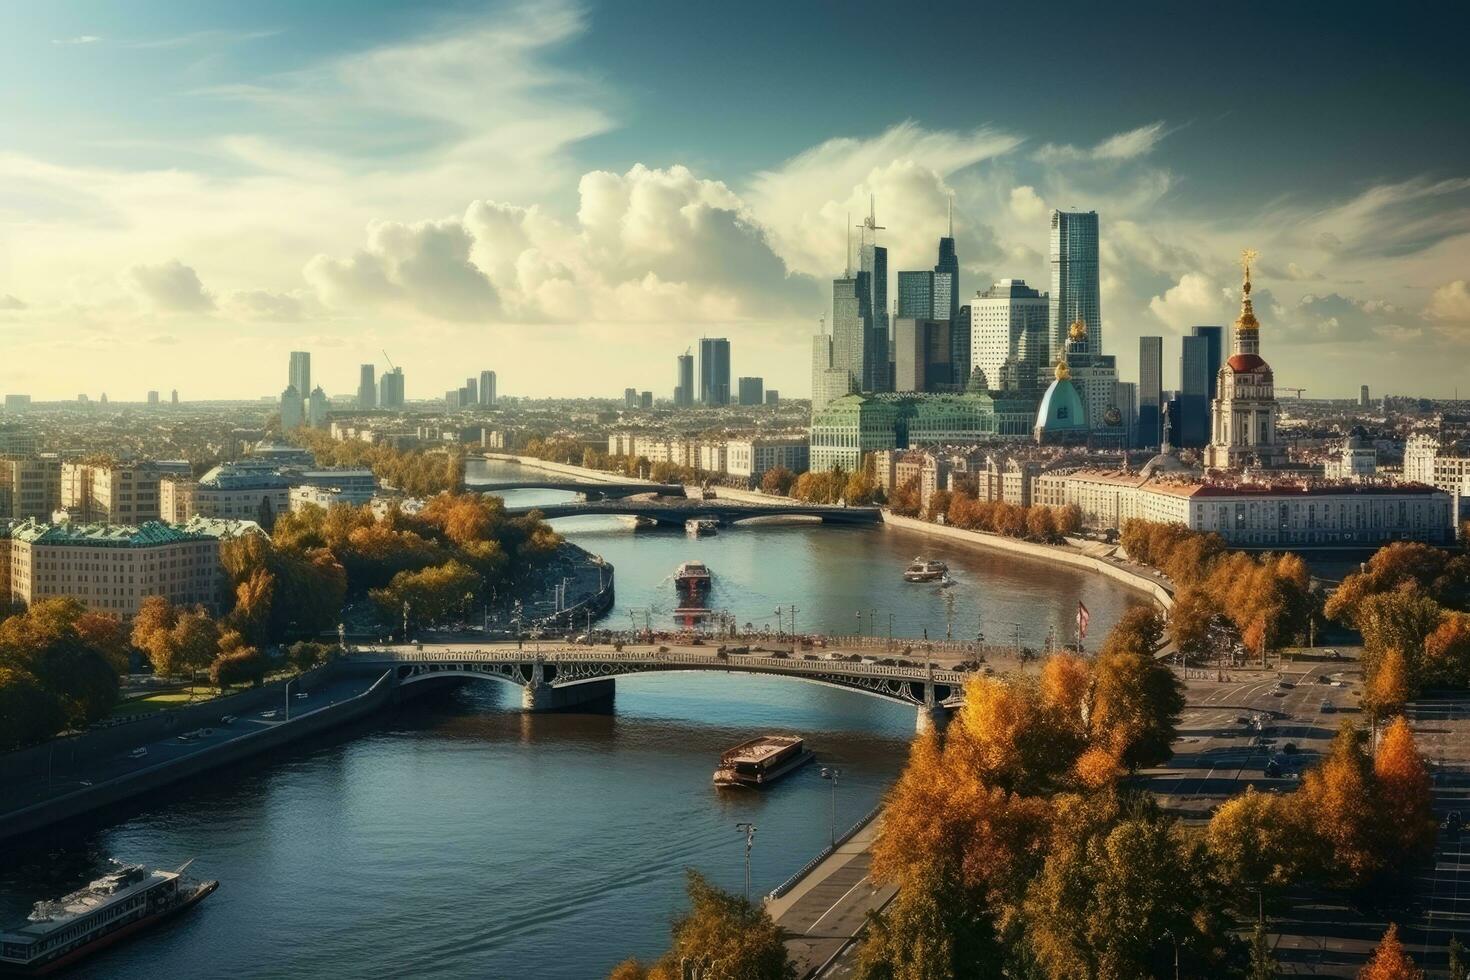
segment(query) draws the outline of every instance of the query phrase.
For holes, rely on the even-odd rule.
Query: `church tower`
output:
[[[1278,466],[1286,462],[1286,450],[1276,442],[1276,428],[1279,406],[1274,393],[1274,375],[1269,365],[1260,355],[1259,323],[1252,310],[1250,267],[1257,253],[1248,249],[1242,253],[1243,280],[1241,312],[1234,325],[1233,353],[1221,367],[1218,376],[1217,396],[1212,403],[1212,437],[1205,456],[1206,468],[1217,470],[1238,469],[1246,465]]]

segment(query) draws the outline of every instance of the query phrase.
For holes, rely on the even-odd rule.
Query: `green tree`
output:
[[[0,664],[0,750],[8,751],[41,741],[59,731],[65,723],[65,715],[57,698],[45,689],[27,672]]]
[[[1253,931],[1250,947],[1250,957],[1246,975],[1247,980],[1276,980],[1280,968],[1273,956],[1265,923],[1259,920]]]

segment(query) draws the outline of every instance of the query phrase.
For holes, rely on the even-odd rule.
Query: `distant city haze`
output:
[[[1358,10],[1186,10],[1170,18],[1084,5],[932,12],[924,43],[897,46],[870,27],[893,10],[867,1],[846,5],[840,23],[819,5],[720,11],[717,27],[671,3],[510,2],[471,7],[453,3],[207,8],[171,4],[30,6],[11,12],[0,40],[0,188],[0,393],[132,402],[280,396],[288,352],[312,352],[311,386],[344,399],[380,386],[390,363],[403,368],[407,400],[438,399],[493,363],[501,396],[616,396],[629,386],[672,401],[682,355],[707,338],[729,339],[728,401],[748,377],[790,399],[809,395],[818,317],[834,318],[832,282],[851,269],[883,330],[898,318],[899,271],[935,272],[931,296],[956,311],[996,283],[1011,278],[1058,297],[1049,261],[1051,211],[1097,212],[1099,315],[1090,335],[1140,393],[1198,386],[1179,375],[1181,342],[1196,326],[1229,323],[1239,304],[1236,258],[1247,245],[1260,251],[1255,298],[1278,383],[1320,398],[1384,393],[1452,397],[1470,352],[1470,128],[1457,124],[1470,90],[1454,41],[1467,29],[1465,8],[1446,9],[1432,29],[1388,33]],[[1139,337],[1165,337],[1162,378],[1139,379]],[[1002,22],[1027,33],[1027,44],[986,42]],[[935,259],[953,207],[953,251]]]

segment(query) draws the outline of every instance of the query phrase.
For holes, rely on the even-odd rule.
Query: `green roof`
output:
[[[192,541],[209,540],[208,535],[181,530],[156,521],[146,522],[139,526],[77,523],[50,524],[28,519],[23,521],[0,522],[0,537],[37,544],[115,547],[148,547]]]

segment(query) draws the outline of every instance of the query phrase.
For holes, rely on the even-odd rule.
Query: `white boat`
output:
[[[694,518],[686,521],[685,526],[686,534],[691,537],[711,536],[718,533],[718,521],[712,518]]]
[[[708,592],[712,585],[712,574],[708,568],[703,562],[691,560],[682,563],[676,571],[674,578],[676,587],[679,591],[692,596]]]
[[[905,570],[902,576],[906,582],[932,582],[944,579],[948,571],[947,565],[943,561],[919,558],[915,558]]]

